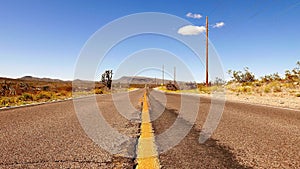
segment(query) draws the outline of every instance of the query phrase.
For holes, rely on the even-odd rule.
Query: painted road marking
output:
[[[140,169],[159,169],[160,167],[159,161],[158,158],[157,148],[155,144],[154,133],[150,119],[149,109],[149,105],[147,96],[147,92],[145,90],[142,100],[143,105],[142,110],[141,134],[138,142],[137,153],[137,168]]]

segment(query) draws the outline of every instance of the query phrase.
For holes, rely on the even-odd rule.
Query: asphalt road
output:
[[[203,144],[199,144],[198,140],[200,132],[211,106],[211,99],[197,96],[184,96],[184,100],[179,94],[166,94],[165,96],[156,91],[152,91],[150,95],[152,107],[153,122],[154,129],[157,135],[166,132],[169,127],[174,123],[176,119],[180,119],[183,128],[192,125],[193,127],[187,136],[177,145],[168,151],[162,153],[159,158],[162,168],[292,168],[296,169],[300,168],[300,111],[289,110],[285,109],[231,102],[226,101],[224,111],[218,127],[210,139]],[[185,106],[185,111],[193,111],[192,104],[200,106],[195,124],[190,124],[184,119],[178,117],[179,111],[182,106],[181,102],[185,102],[190,103]],[[160,145],[161,140],[157,139],[158,147],[162,147],[166,145]],[[160,116],[156,115],[155,112],[161,112],[164,109]]]
[[[133,168],[134,162],[132,158],[125,158],[120,155],[113,155],[96,144],[89,138],[80,125],[75,112],[73,100],[41,105],[4,110],[0,111],[0,168]],[[99,108],[107,122],[121,133],[137,138],[139,125],[136,122],[128,120],[120,114],[118,112],[114,104],[121,103],[129,96],[126,94],[116,94],[114,97],[115,103],[111,95],[103,95],[97,96],[97,101]],[[142,95],[143,91],[130,92],[130,100],[135,108],[139,109],[139,99]],[[84,98],[80,101],[84,103],[87,110],[92,107],[92,103],[88,102],[93,98]],[[123,146],[124,151],[135,151],[128,146]],[[131,113],[135,114],[134,110],[128,109]]]
[[[161,168],[300,168],[300,111],[295,111],[241,103],[226,102],[224,112],[217,129],[209,140],[202,144],[198,142],[200,132],[211,105],[211,99],[197,96],[185,96],[183,100],[180,95],[172,94],[165,94],[151,90],[150,97],[151,111],[150,115],[153,120],[152,124],[154,129]],[[122,142],[115,146],[118,152],[114,155],[94,142],[83,129],[76,115],[73,100],[61,102],[6,110],[0,110],[0,168],[133,168],[135,164],[134,155],[135,151],[135,145]],[[107,123],[120,133],[137,139],[139,135],[140,104],[139,100],[143,94],[143,90],[130,92],[129,98],[127,94],[101,95],[96,97],[96,103]],[[185,113],[194,110],[195,106],[199,108],[195,123],[190,123],[191,119],[178,116],[183,102],[185,102]],[[92,110],[94,104],[89,102],[95,98],[82,98],[80,102],[82,109],[87,112]],[[181,128],[168,135],[164,135],[173,124],[178,124]],[[191,129],[185,137],[175,144],[175,139],[187,129]],[[124,155],[133,156],[129,158],[122,157]],[[175,145],[170,146],[171,141]]]

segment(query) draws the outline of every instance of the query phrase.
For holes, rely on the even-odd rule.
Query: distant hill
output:
[[[145,77],[139,76],[124,76],[118,79],[114,80],[113,79],[113,83],[132,84],[157,84],[155,83],[159,84],[163,83],[163,80],[158,78]],[[165,78],[165,83],[169,83],[167,82],[172,81],[174,80],[166,80]]]
[[[25,76],[21,78],[17,78],[20,80],[32,81],[47,82],[65,82],[63,80],[57,79],[45,78],[41,78],[29,76]]]
[[[163,83],[163,80],[158,78],[145,77],[141,76],[124,76],[120,78],[113,80],[114,85],[115,84],[117,83],[126,84],[159,84]],[[0,77],[0,81],[21,81],[40,82],[52,82],[63,83],[67,82],[68,83],[72,82],[72,81],[66,81],[58,79],[46,78],[42,78],[30,76],[25,76],[20,78],[14,79],[12,78]],[[77,79],[73,82],[85,83],[94,83],[94,81],[90,81]],[[170,81],[174,81],[172,80],[166,79],[164,80],[165,84],[169,82]],[[186,82],[178,81],[176,82],[179,83],[184,83]],[[101,82],[99,81],[101,80],[97,81],[95,82]]]

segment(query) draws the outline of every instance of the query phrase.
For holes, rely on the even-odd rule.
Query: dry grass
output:
[[[290,94],[300,92],[300,87],[298,82],[290,82],[278,81],[274,80],[276,81],[267,82],[257,81],[245,84],[243,83],[236,83],[234,82],[226,85],[226,87],[227,91],[235,93],[254,94],[274,94],[278,93],[285,94]]]
[[[36,103],[41,102],[47,102],[57,100],[63,100],[68,98],[84,96],[85,95],[99,94],[103,94],[108,93],[105,89],[103,85],[99,83],[100,82],[95,83],[95,89],[86,89],[82,90],[78,89],[73,90],[71,81],[52,81],[46,82],[48,81],[28,80],[14,79],[2,78],[0,81],[0,108],[3,107],[16,106],[20,105]],[[7,88],[14,89],[15,92],[11,94]]]

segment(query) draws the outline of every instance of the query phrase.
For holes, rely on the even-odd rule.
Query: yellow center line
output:
[[[141,134],[138,142],[137,155],[137,168],[140,169],[159,169],[160,167],[159,161],[158,158],[157,148],[155,144],[155,142],[153,130],[150,118],[149,109],[149,105],[146,92],[145,90],[144,95],[142,101],[143,102],[142,113]]]

